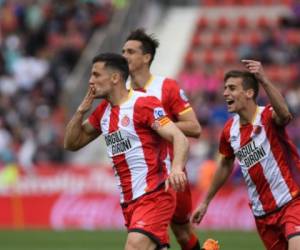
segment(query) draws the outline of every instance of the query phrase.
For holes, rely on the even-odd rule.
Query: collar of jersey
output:
[[[121,106],[122,105],[126,103],[126,102],[130,100],[133,94],[134,90],[130,87],[131,88],[127,91],[129,91],[128,96],[126,99],[127,100],[125,100],[119,104],[114,106],[110,105],[112,106],[112,108]]]
[[[150,85],[153,81],[154,77],[152,74],[151,74],[149,79],[147,81],[144,87],[142,88],[135,89],[138,90],[144,90],[145,91]],[[132,81],[130,84],[130,89],[132,89]]]
[[[144,87],[145,90],[148,88],[153,81],[154,80],[154,76],[151,74],[150,78],[148,79]]]

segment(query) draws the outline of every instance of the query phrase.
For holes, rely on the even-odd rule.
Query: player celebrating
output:
[[[195,211],[192,217],[193,222],[199,223],[206,212],[211,200],[228,178],[233,168],[233,164],[235,157],[239,163],[248,188],[250,203],[255,219],[258,232],[267,250],[300,250],[300,207],[299,188],[292,177],[291,168],[300,168],[300,160],[295,146],[288,138],[285,129],[292,117],[284,100],[280,93],[267,78],[260,62],[251,60],[242,60],[248,71],[230,71],[224,76],[225,83],[224,96],[228,107],[228,111],[236,114],[226,123],[221,136],[219,150],[222,156],[220,163],[210,188],[203,201]],[[264,106],[257,106],[256,99],[259,89],[259,84],[263,87],[270,101],[270,105]]]
[[[166,248],[169,242],[167,229],[175,208],[175,191],[171,188],[164,188],[164,183],[170,184],[176,190],[183,190],[186,184],[186,178],[183,167],[186,162],[188,147],[188,142],[184,135],[169,119],[165,114],[160,102],[157,98],[148,96],[141,92],[130,91],[126,90],[126,81],[129,71],[126,59],[116,54],[100,54],[93,59],[93,63],[88,92],[67,126],[65,137],[65,148],[71,150],[78,150],[102,134],[105,139],[108,154],[112,161],[118,185],[121,195],[121,204],[125,222],[129,232],[125,248],[127,250],[149,250]],[[172,165],[171,172],[168,177],[166,170],[162,167],[161,154],[163,148],[162,139],[168,140],[173,143],[176,154]],[[84,122],[83,117],[91,108],[95,97],[105,99]]]
[[[123,47],[122,53],[128,62],[131,80],[130,84],[133,89],[143,91],[160,99],[165,110],[169,118],[173,120],[178,128],[187,136],[198,138],[200,135],[201,127],[192,108],[189,103],[187,98],[183,90],[179,88],[175,80],[163,77],[151,75],[150,66],[154,58],[159,43],[156,39],[149,35],[142,29],[138,29],[130,33]],[[199,242],[193,230],[190,220],[190,215],[192,211],[192,204],[190,188],[188,184],[183,192],[177,192],[177,199],[176,210],[172,219],[171,227],[182,250],[200,250]],[[165,158],[164,164],[169,168],[173,154],[169,144],[169,151]]]

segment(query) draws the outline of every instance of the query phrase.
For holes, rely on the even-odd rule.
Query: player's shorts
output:
[[[122,205],[122,209],[125,220],[125,225],[127,228],[129,233],[132,232],[138,232],[143,234],[147,236],[156,243],[159,249],[166,247],[169,247],[169,243],[168,226],[170,222],[175,209],[176,199],[175,191],[170,187],[166,192],[163,185],[157,190],[149,193],[142,196],[136,200],[126,205]]]
[[[278,211],[264,217],[255,219],[257,228],[261,238],[267,250],[288,250],[288,240],[293,237],[300,235],[300,197],[299,197],[289,202]]]
[[[190,217],[192,212],[192,197],[190,188],[189,184],[187,184],[185,190],[182,192],[176,192],[176,206],[174,214],[172,218],[172,223],[181,225],[184,224],[188,223],[190,221]]]

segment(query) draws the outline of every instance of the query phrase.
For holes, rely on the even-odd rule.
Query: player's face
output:
[[[142,44],[140,41],[132,40],[128,40],[124,45],[122,50],[122,54],[126,59],[127,60],[130,72],[130,73],[139,70],[147,65],[148,65],[148,59],[149,55],[143,53],[142,48]]]
[[[94,88],[95,92],[95,97],[98,98],[106,98],[112,90],[111,73],[111,71],[105,67],[105,63],[103,62],[97,62],[93,64],[91,74],[89,81],[89,85]]]
[[[248,104],[249,96],[246,89],[245,91],[243,88],[242,81],[242,78],[231,77],[227,79],[225,83],[223,95],[224,95],[225,101],[227,104],[228,112],[235,113],[237,113],[242,110],[246,108]],[[252,99],[251,97],[250,100]]]

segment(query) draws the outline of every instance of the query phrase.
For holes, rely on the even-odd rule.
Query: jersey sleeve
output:
[[[229,131],[226,125],[225,126],[221,134],[219,145],[219,150],[220,154],[224,155],[224,156],[229,158],[233,158],[235,157],[234,152],[231,146],[229,139]]]
[[[106,108],[108,104],[106,101],[101,102],[91,114],[88,118],[89,123],[100,133],[102,133],[100,122]]]
[[[153,96],[148,96],[146,97],[140,97],[136,104],[135,108],[135,112],[139,115],[139,121],[144,125],[149,127],[156,128],[159,126],[163,126],[168,123],[170,122],[170,120],[167,115],[161,104],[160,100]]]
[[[167,78],[164,83],[163,88],[163,92],[162,101],[167,108],[170,113],[171,111],[172,115],[173,115],[177,117],[187,111],[191,109],[191,106],[187,97],[183,89],[180,88],[175,80],[169,79]]]
[[[272,106],[270,105],[272,104],[267,104],[269,105],[265,106],[262,114],[262,119],[265,125],[266,124],[272,124],[276,126],[283,127],[287,126],[285,125],[287,124],[281,125],[276,124],[275,119],[273,117],[273,113],[274,111]]]

